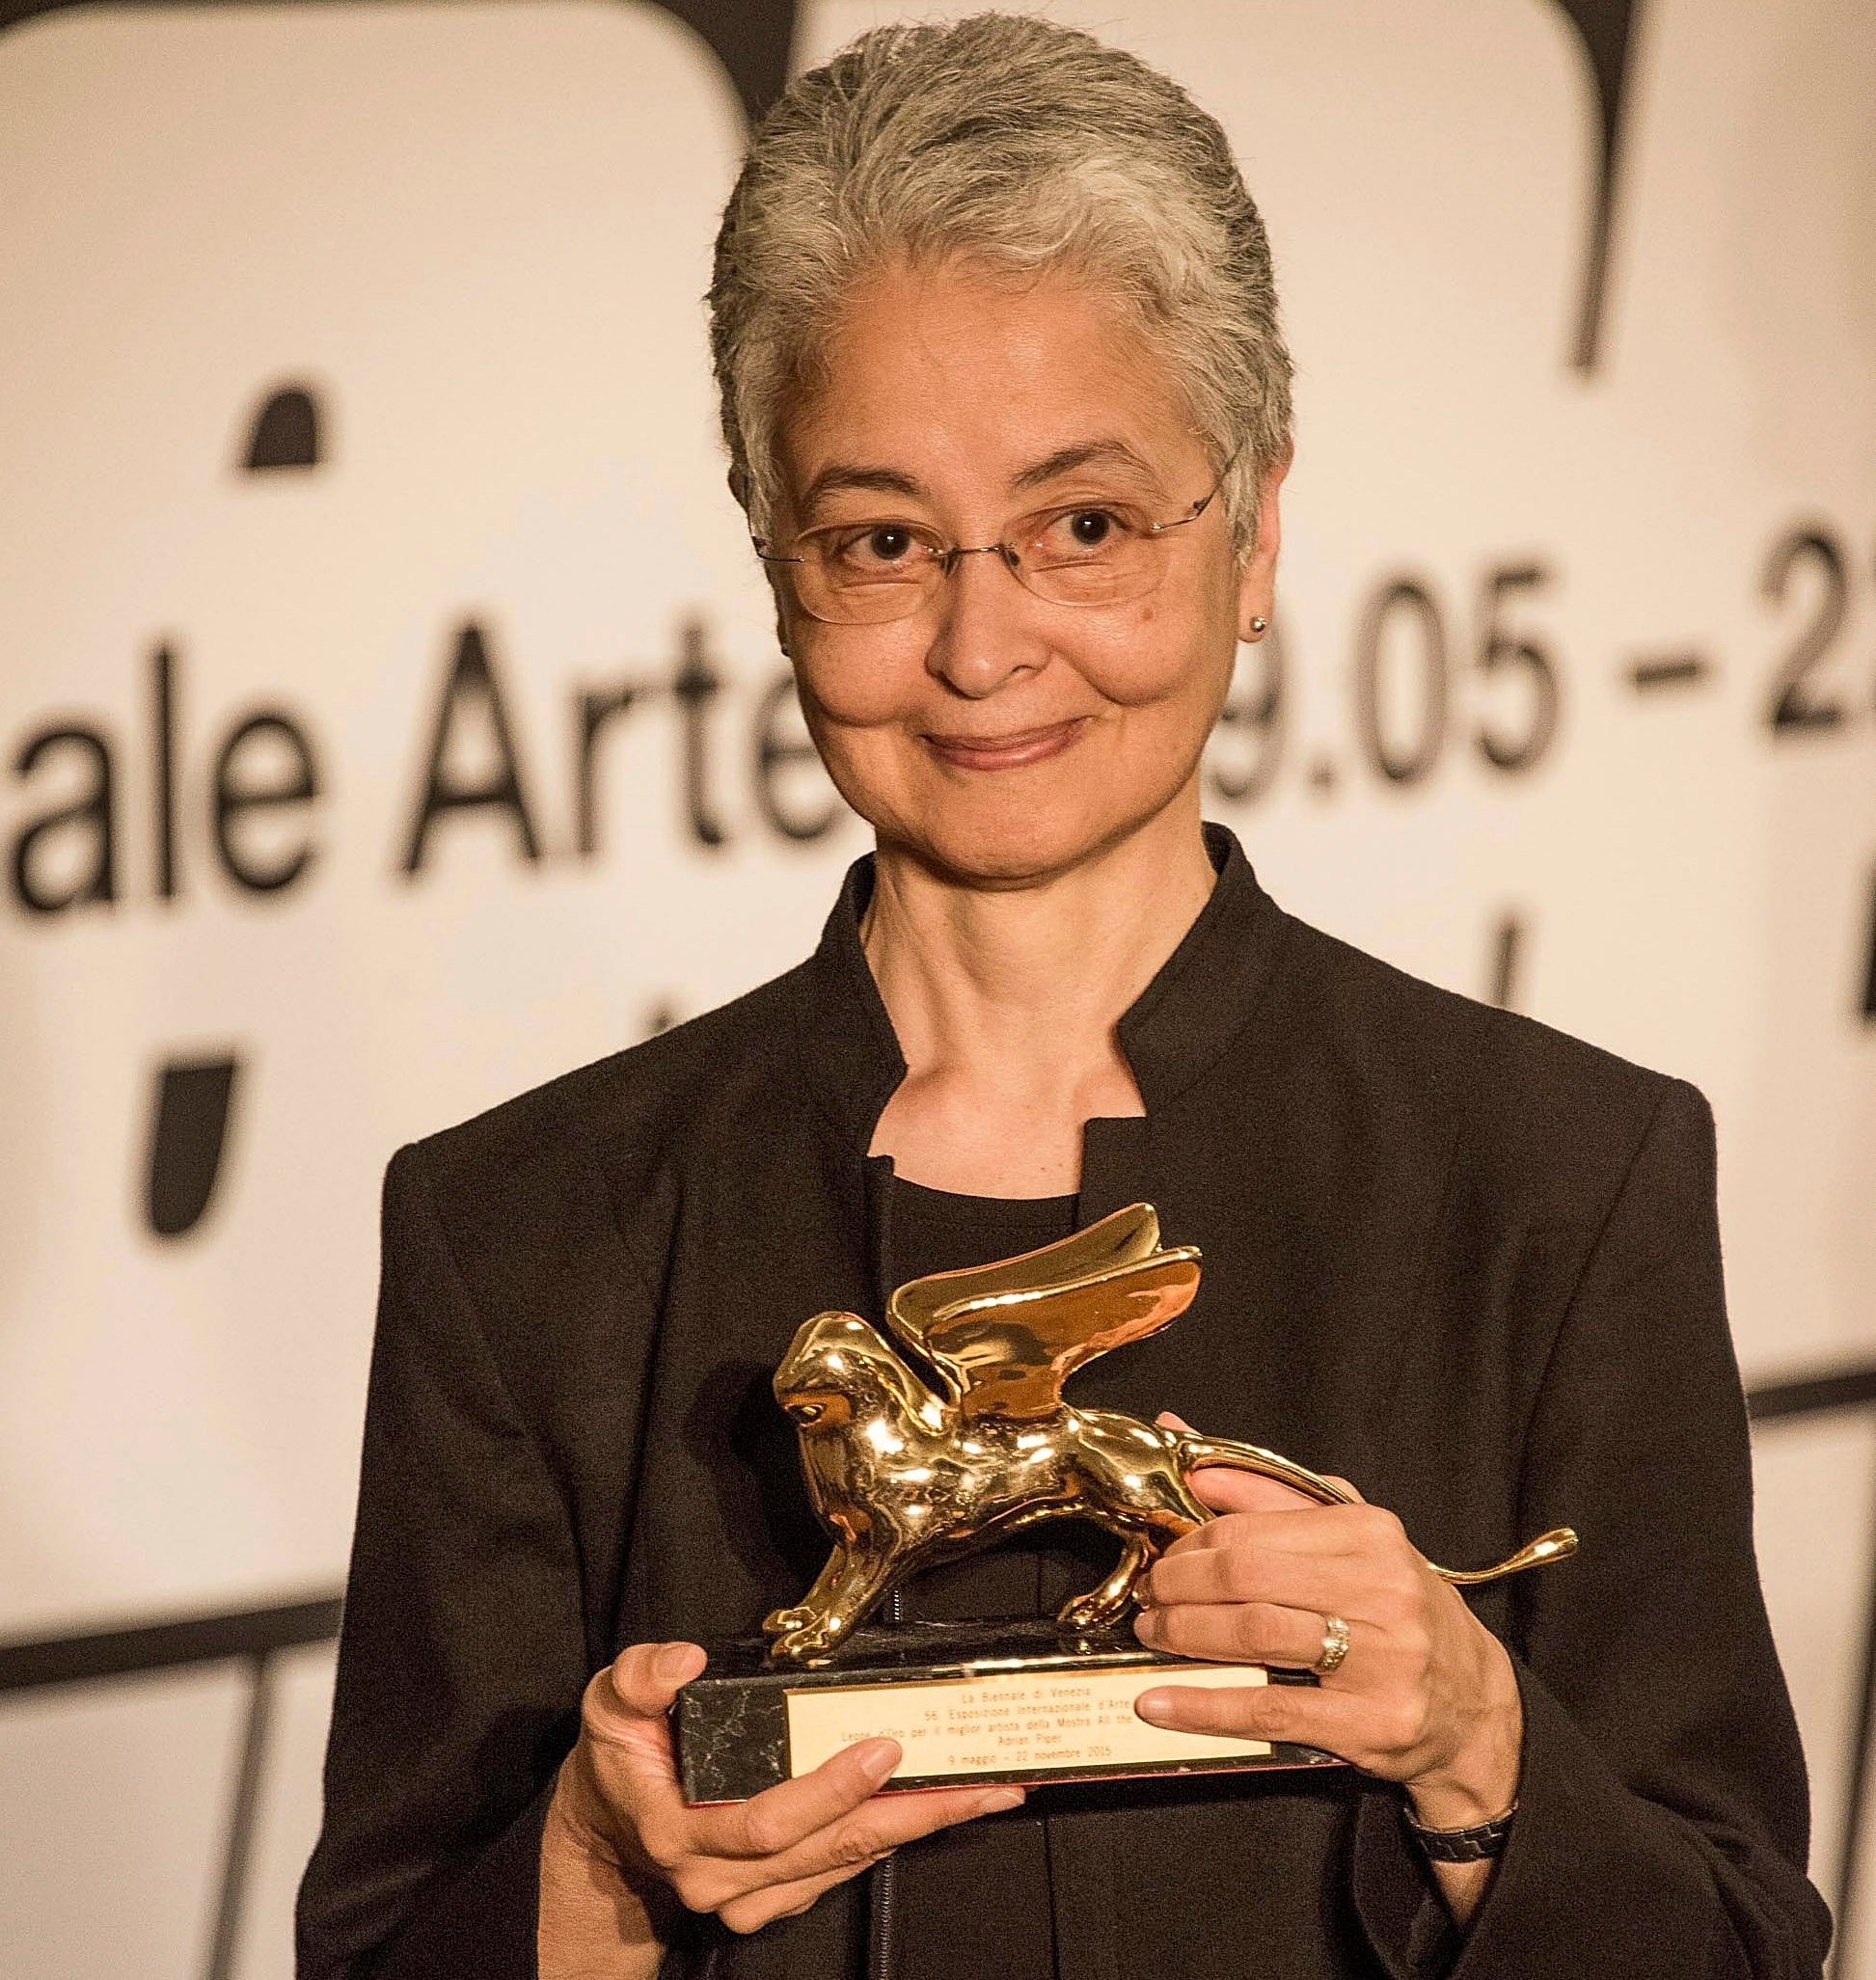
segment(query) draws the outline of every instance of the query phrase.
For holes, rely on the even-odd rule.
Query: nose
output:
[[[1048,648],[1038,614],[1043,605],[1021,585],[998,546],[960,550],[933,603],[932,638],[926,661],[928,670],[964,697],[973,700],[988,698],[1018,675],[1038,670],[1047,663]]]

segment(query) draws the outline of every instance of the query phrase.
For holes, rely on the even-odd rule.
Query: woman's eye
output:
[[[1066,520],[1070,535],[1077,546],[1086,549],[1096,549],[1107,541],[1113,528],[1114,520],[1108,512],[1100,509],[1074,511]]]
[[[1075,508],[1055,513],[1042,525],[1035,538],[1035,550],[1044,556],[1074,559],[1094,557],[1116,552],[1137,532],[1128,512],[1106,504]]]
[[[841,531],[829,539],[833,561],[847,568],[858,570],[881,570],[903,564],[912,552],[916,539],[908,525],[877,524]]]

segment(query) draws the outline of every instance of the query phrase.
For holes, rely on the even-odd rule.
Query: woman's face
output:
[[[882,840],[954,878],[990,885],[1026,885],[1074,867],[1183,802],[1197,821],[1197,760],[1228,688],[1237,640],[1268,610],[1277,541],[1276,475],[1264,491],[1256,554],[1240,567],[1221,502],[1156,542],[1163,576],[1148,595],[1088,608],[1035,597],[995,556],[963,557],[915,614],[884,624],[825,624],[801,610],[785,566],[778,566],[782,621],[807,723],[837,787]],[[778,440],[782,497],[775,548],[785,551],[800,530],[909,523],[952,546],[1002,541],[1016,519],[1113,504],[1158,521],[1182,516],[1212,487],[1216,471],[1168,369],[1100,294],[1063,275],[1019,284],[965,262],[919,270],[887,268],[855,286],[825,347],[823,377],[790,411]]]

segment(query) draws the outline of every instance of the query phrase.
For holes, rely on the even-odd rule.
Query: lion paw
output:
[[[1097,1589],[1067,1601],[1057,1613],[1057,1623],[1065,1629],[1078,1633],[1091,1633],[1116,1626],[1123,1621],[1133,1602],[1131,1588],[1118,1597]]]
[[[834,1646],[841,1633],[825,1621],[811,1618],[792,1626],[774,1638],[769,1650],[773,1657],[789,1662],[807,1663],[826,1656]]]

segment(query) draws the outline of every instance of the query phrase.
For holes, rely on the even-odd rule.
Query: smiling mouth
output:
[[[922,738],[927,747],[939,761],[961,768],[982,771],[1013,769],[1042,762],[1070,748],[1085,728],[1087,718],[1074,718],[1061,722],[990,737],[972,737],[928,733]]]

